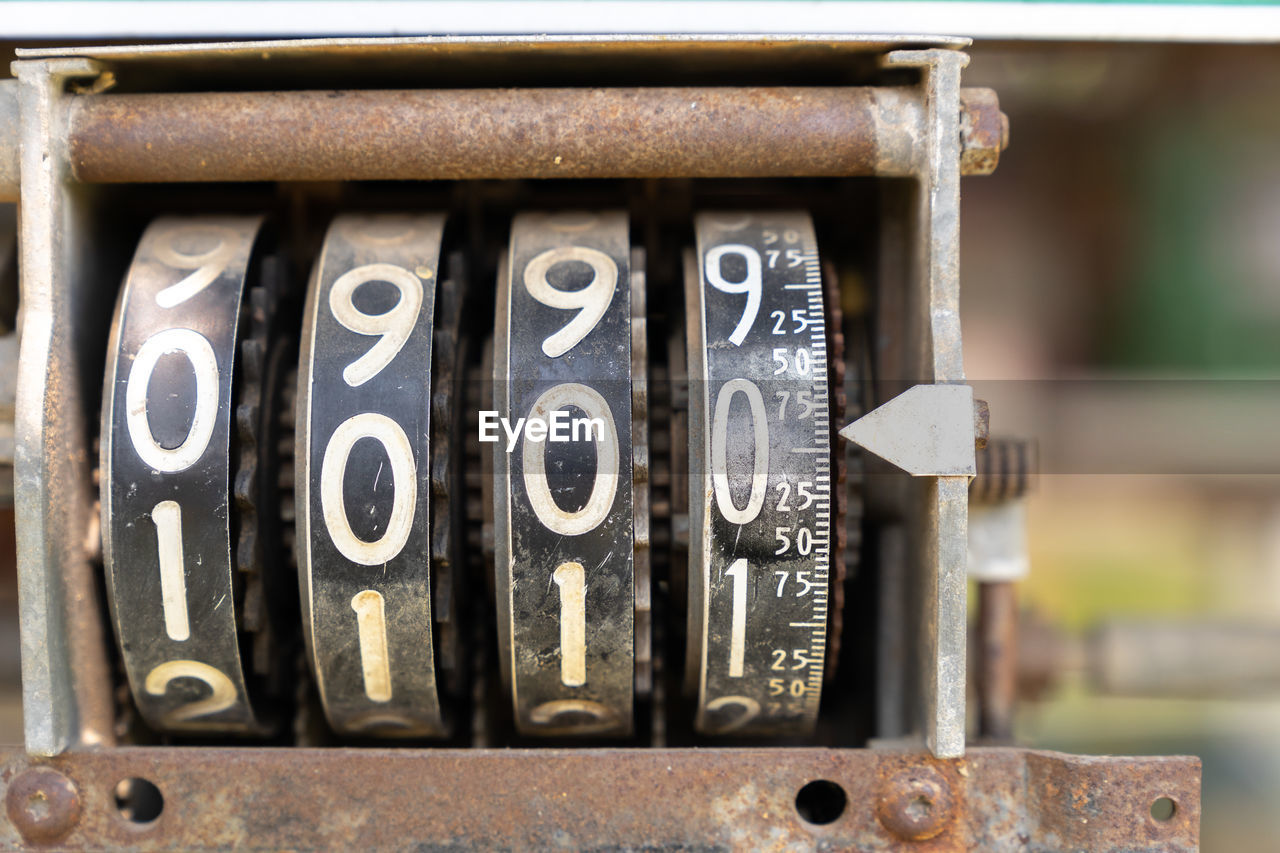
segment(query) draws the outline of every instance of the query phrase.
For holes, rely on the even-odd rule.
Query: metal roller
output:
[[[647,596],[637,596],[636,544],[647,543],[647,530],[637,534],[633,490],[633,421],[632,274],[627,217],[623,212],[523,214],[514,219],[505,275],[500,274],[494,348],[494,418],[480,417],[481,440],[493,440],[496,597],[501,671],[510,690],[517,730],[527,734],[626,735],[633,730],[636,601],[647,606]]]
[[[270,723],[253,707],[241,655],[239,622],[260,623],[263,614],[241,612],[245,579],[237,576],[232,557],[233,505],[230,492],[233,426],[243,416],[232,407],[242,391],[237,357],[247,279],[262,220],[255,217],[159,218],[144,233],[123,285],[108,351],[101,433],[103,555],[112,616],[132,694],[141,716],[156,730],[172,732],[265,733]]]
[[[430,510],[431,480],[432,336],[444,215],[342,215],[331,224],[309,291],[304,320],[297,395],[297,545],[305,637],[326,717],[337,732],[386,736],[437,736],[447,733],[437,685],[433,635]]]
[[[688,668],[697,697],[696,728],[704,734],[805,735],[814,727],[821,693],[828,617],[832,507],[831,427],[829,413],[822,278],[814,230],[808,214],[797,212],[729,213],[703,213],[696,218],[696,252],[686,259],[686,294],[689,390],[690,541],[689,545]]]

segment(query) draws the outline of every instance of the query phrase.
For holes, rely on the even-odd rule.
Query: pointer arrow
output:
[[[976,474],[975,451],[975,404],[972,387],[966,385],[916,385],[840,430],[839,435],[898,467],[912,476],[972,476]]]

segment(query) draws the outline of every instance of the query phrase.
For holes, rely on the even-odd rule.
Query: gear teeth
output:
[[[242,604],[242,621],[244,629],[251,632],[260,632],[266,629],[267,622],[265,602],[262,592],[262,584],[254,584],[246,587],[244,600]]]
[[[458,508],[467,506],[468,494],[456,495],[458,458],[452,440],[455,424],[454,396],[462,390],[458,371],[464,343],[460,334],[465,270],[461,255],[454,253],[447,258],[448,274],[439,276],[433,337],[431,375],[432,387],[431,406],[430,475],[432,492],[431,521],[432,610],[438,646],[437,659],[445,692],[456,694],[465,679],[458,595],[456,585],[459,565],[459,533],[469,533],[457,516]]]
[[[266,553],[267,544],[258,533],[265,520],[260,514],[275,509],[258,506],[263,477],[271,476],[262,464],[262,453],[271,447],[279,454],[282,445],[288,444],[290,463],[292,456],[292,388],[287,384],[276,397],[290,397],[290,423],[288,429],[282,429],[278,415],[274,427],[281,437],[273,444],[262,433],[265,428],[263,405],[272,377],[269,363],[274,332],[273,321],[279,302],[283,279],[280,259],[268,256],[263,261],[259,284],[249,289],[244,312],[246,328],[238,353],[237,376],[239,399],[235,414],[237,433],[238,464],[232,479],[233,498],[239,514],[235,552],[237,570],[241,580],[238,604],[242,629],[250,636],[248,662],[255,674],[270,680],[278,680],[282,673],[278,672],[263,573],[272,557]],[[284,525],[280,539],[285,539],[284,531],[292,528]]]
[[[277,436],[276,447],[276,484],[281,524],[281,541],[288,567],[297,572],[295,520],[297,515],[295,493],[295,441],[297,382],[297,370],[295,366],[286,371],[280,382],[275,418]]]
[[[827,655],[824,667],[824,680],[830,684],[836,677],[842,640],[847,581],[856,574],[860,557],[862,505],[857,496],[859,478],[854,472],[860,471],[859,451],[851,444],[834,440],[832,450],[835,474],[834,539],[830,564],[834,569],[830,583],[830,607],[828,624]],[[850,393],[850,387],[861,375],[859,368],[849,369],[840,283],[835,266],[827,262],[823,267],[823,288],[828,330],[828,364],[832,367],[829,383],[833,437],[850,419],[861,413],[856,393]]]

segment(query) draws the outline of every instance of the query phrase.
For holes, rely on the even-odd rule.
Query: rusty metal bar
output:
[[[198,181],[843,176],[917,174],[925,115],[918,88],[759,87],[755,88],[688,88],[298,91],[279,92],[88,95],[72,99],[68,148],[74,176],[80,181],[104,183]],[[986,90],[972,90],[973,110],[999,112]]]
[[[666,750],[570,750],[254,749],[133,747],[69,753],[37,764],[17,750],[0,755],[0,781],[10,822],[0,821],[0,846],[7,850],[42,844],[67,849],[165,850],[199,848],[310,849],[398,849],[416,844],[437,849],[756,849],[906,850],[910,842],[928,842],[921,850],[1087,850],[1099,853],[1197,850],[1199,831],[1200,761],[1184,757],[1091,757],[1004,748],[976,748],[960,759],[939,760],[917,751],[810,749]],[[157,799],[136,802],[116,785],[126,779],[148,780],[163,803],[152,821]],[[1172,808],[1153,818],[1151,805],[1167,797]]]

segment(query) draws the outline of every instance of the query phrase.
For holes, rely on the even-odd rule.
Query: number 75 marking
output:
[[[795,597],[799,598],[807,595],[816,584],[808,579],[812,572],[809,570],[797,570],[795,573],[795,583],[799,584],[801,588],[796,592]],[[784,588],[789,577],[792,573],[788,571],[775,570],[774,574],[779,577],[776,594],[776,597],[782,597],[784,592]]]

